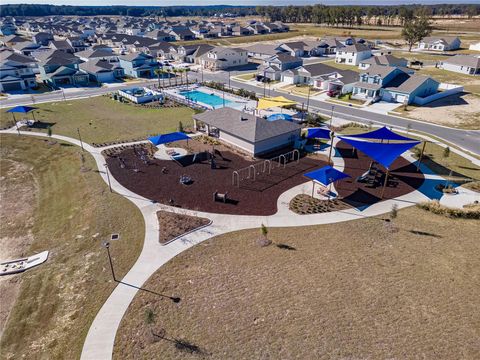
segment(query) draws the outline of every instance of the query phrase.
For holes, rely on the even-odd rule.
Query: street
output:
[[[309,99],[309,110],[313,110],[327,116],[331,115],[333,107],[335,117],[367,124],[372,123],[405,129],[409,127],[413,130],[429,134],[478,155],[480,154],[480,130],[466,130],[450,128],[439,125],[388,115],[370,112],[365,110],[338,104],[333,105],[323,101]],[[145,86],[155,84],[158,80],[153,79],[142,82],[130,83],[123,83],[116,86],[89,88],[68,89],[68,91],[57,91],[31,96],[15,96],[0,100],[0,107],[2,108],[20,105],[29,105],[40,103],[59,101],[66,99],[76,99],[102,95],[127,86]],[[189,79],[200,81],[202,77],[207,81],[229,83],[229,72],[219,72],[215,73],[205,72],[201,73],[191,71],[189,75]],[[259,97],[263,97],[263,89],[231,78],[230,83],[233,88],[243,88],[250,91],[255,91]],[[284,96],[290,99],[306,105],[306,98],[294,95],[276,91],[272,89],[269,93],[273,96]],[[251,70],[231,71],[230,76],[253,71]]]

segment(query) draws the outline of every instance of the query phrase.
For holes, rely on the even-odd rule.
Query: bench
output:
[[[214,202],[220,201],[224,203],[226,203],[228,199],[227,200],[227,196],[228,192],[224,193],[219,193],[217,190],[215,193],[214,191],[213,198]]]

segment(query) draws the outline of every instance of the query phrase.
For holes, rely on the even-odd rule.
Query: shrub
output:
[[[438,200],[433,200],[431,201],[423,202],[418,204],[417,206],[422,209],[429,211],[435,214],[447,216],[451,218],[476,219],[480,219],[480,204],[474,204],[464,207],[463,209],[451,208],[441,205]]]

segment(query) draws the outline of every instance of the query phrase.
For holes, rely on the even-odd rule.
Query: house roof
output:
[[[347,52],[357,52],[370,51],[370,48],[360,43],[354,43],[353,45],[349,45],[342,49],[342,51]]]
[[[402,78],[408,77],[403,81],[399,80],[390,82],[389,85],[394,85],[386,87],[387,90],[396,91],[398,92],[410,94],[425,82],[429,80],[436,81],[431,78],[427,76],[414,74],[414,75],[405,74]]]
[[[369,68],[361,72],[361,74],[368,74],[369,76],[373,76],[377,75],[383,78],[387,76],[394,71],[398,69],[397,67],[388,66],[376,65],[371,65]]]
[[[112,71],[117,68],[120,68],[120,66],[115,64],[113,64],[106,60],[92,60],[94,61],[89,61],[81,64],[79,65],[80,69],[81,69],[89,73],[95,73],[108,71]]]
[[[222,108],[194,115],[194,119],[198,120],[215,127],[225,132],[252,143],[258,142],[300,129],[300,126],[294,123],[286,121],[276,121],[272,122],[260,117],[227,107]]]
[[[480,68],[480,55],[455,55],[444,60],[441,62],[452,64],[464,66],[475,68]]]
[[[94,58],[108,57],[115,56],[113,53],[112,49],[107,47],[100,47],[102,48],[93,49],[89,49],[75,53],[76,56],[81,58],[85,58],[89,59]]]
[[[438,42],[436,41],[442,42],[446,44],[450,44],[455,40],[459,38],[455,36],[443,36],[439,37],[431,36],[429,37],[425,37],[421,42],[425,43],[429,43]]]
[[[403,58],[398,58],[392,55],[380,55],[378,56],[373,56],[365,60],[362,60],[361,63],[376,65],[401,66],[404,66],[407,62],[407,60]]]
[[[263,54],[268,55],[274,55],[278,53],[279,53],[278,46],[279,45],[263,44],[256,44],[247,47],[244,49],[248,52]]]

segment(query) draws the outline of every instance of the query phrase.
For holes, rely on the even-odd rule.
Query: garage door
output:
[[[14,83],[3,83],[2,86],[5,92],[11,91],[15,91],[22,90],[21,84],[20,82],[16,82]]]
[[[406,100],[406,96],[404,95],[397,94],[395,98],[395,101],[399,103],[404,103]]]

